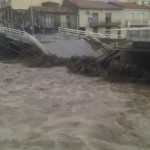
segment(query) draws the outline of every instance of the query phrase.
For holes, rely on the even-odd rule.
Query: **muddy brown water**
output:
[[[29,68],[25,67],[20,64],[8,64],[0,63],[0,150],[150,150],[150,86],[126,83],[113,83],[106,81],[100,77],[88,77],[69,73],[65,67],[43,68]]]

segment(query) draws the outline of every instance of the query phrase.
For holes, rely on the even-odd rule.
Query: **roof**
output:
[[[113,9],[122,9],[122,7],[117,6],[107,3],[99,1],[84,0],[68,0],[68,1],[77,7],[83,9],[110,9],[108,10]]]
[[[46,12],[49,13],[71,13],[73,12],[69,9],[65,7],[38,7],[34,6],[33,9],[33,10],[37,12],[46,13]]]
[[[59,6],[59,3],[51,2],[44,2],[43,1],[42,6],[49,7],[54,7],[55,5],[55,7]]]
[[[14,11],[18,13],[23,14],[26,12],[26,9],[14,9]]]
[[[124,8],[133,9],[149,9],[149,7],[141,5],[135,4],[137,3],[125,2],[110,2],[110,4],[112,4],[116,6],[119,6]]]

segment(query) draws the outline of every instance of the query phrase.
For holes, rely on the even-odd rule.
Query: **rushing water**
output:
[[[150,86],[126,83],[112,83],[96,77],[89,77],[68,73],[67,69],[63,67],[45,68],[28,68],[18,64],[6,64],[0,63],[0,150],[150,150]]]

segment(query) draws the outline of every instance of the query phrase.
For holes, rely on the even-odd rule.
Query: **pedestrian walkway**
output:
[[[8,39],[21,42],[27,44],[28,44],[37,48],[41,50],[45,53],[46,53],[46,51],[43,45],[33,36],[24,31],[22,31],[10,28],[4,27],[0,27],[0,34],[2,34]]]

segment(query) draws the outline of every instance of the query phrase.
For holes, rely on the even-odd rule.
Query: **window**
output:
[[[96,23],[98,22],[98,13],[92,13],[93,22]]]
[[[139,15],[140,23],[143,23],[144,21],[144,14],[142,13]]]
[[[128,19],[131,23],[133,20],[133,13],[130,13],[129,15],[129,19]]]
[[[106,13],[105,16],[105,22],[107,23],[111,23],[111,13]]]

